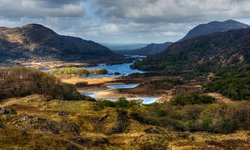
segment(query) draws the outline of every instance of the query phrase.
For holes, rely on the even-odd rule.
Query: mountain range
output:
[[[218,32],[223,32],[231,30],[236,29],[248,28],[250,26],[237,21],[231,20],[227,20],[222,22],[216,21],[214,21],[206,24],[202,24],[195,27],[187,33],[185,37],[180,40],[181,41],[188,39],[194,38],[200,36]],[[145,47],[134,50],[126,51],[122,53],[130,54],[143,55],[148,56],[157,54],[167,49],[172,43],[173,42],[164,42],[166,43],[158,44],[153,44],[155,43],[150,44]]]
[[[168,48],[168,46],[169,46],[173,43],[171,42],[164,42],[166,43],[157,44],[153,43],[148,45],[145,47],[138,49],[125,52],[128,54],[141,55],[148,56],[156,54],[161,52]]]
[[[110,49],[92,41],[83,40],[83,39],[75,37],[67,36],[60,35],[48,28],[38,24],[29,24],[22,27],[15,28],[11,28],[1,27],[0,30],[0,61],[12,60],[19,59],[40,59],[44,60],[48,59],[65,60],[79,60],[95,58],[114,56],[116,55]]]
[[[155,56],[149,57],[145,60],[141,62],[137,62],[133,67],[145,70],[155,70],[163,72],[183,72],[197,70],[201,72],[208,72],[213,70],[219,67],[223,67],[237,64],[248,63],[250,62],[250,28],[244,28],[242,29],[236,29],[224,32],[219,32],[203,35],[193,38],[191,38],[174,43],[161,53]],[[192,33],[191,31],[188,33]]]

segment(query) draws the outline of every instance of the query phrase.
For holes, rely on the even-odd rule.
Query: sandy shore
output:
[[[93,79],[89,78],[85,78],[73,77],[74,78],[69,78],[61,79],[62,81],[63,82],[71,84],[75,84],[79,82],[86,82],[89,84],[87,85],[100,84],[104,84],[104,83],[117,81],[117,79],[113,78],[97,78]]]
[[[137,97],[135,95],[129,94],[122,94],[118,92],[115,90],[109,90],[105,91],[101,92],[102,93],[95,94],[95,97],[100,98],[116,98],[127,97],[125,98],[132,97]]]
[[[31,61],[29,62],[17,62],[20,64],[24,66],[30,67],[33,68],[52,68],[65,67],[69,67],[73,66],[78,67],[85,67],[89,65],[89,63],[79,62],[73,62],[57,61]]]

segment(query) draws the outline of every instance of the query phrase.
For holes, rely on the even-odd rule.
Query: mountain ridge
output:
[[[157,55],[150,57],[145,60],[141,62],[137,62],[133,67],[145,70],[152,70],[164,72],[176,72],[195,71],[192,69],[197,69],[201,72],[208,72],[213,70],[219,67],[223,67],[237,64],[248,63],[250,62],[250,27],[245,29],[232,30],[225,32],[221,32],[204,35],[198,37],[177,42],[171,45],[168,49],[161,53]]]
[[[206,24],[201,24],[195,27],[188,32],[180,41],[182,41],[188,39],[197,37],[203,35],[219,32],[223,32],[236,29],[246,28],[250,27],[249,25],[233,20],[228,20],[220,22],[218,21],[213,21]]]
[[[42,25],[38,24],[29,24],[24,26],[15,28],[11,28],[1,27],[0,30],[0,47],[1,45],[0,53],[3,55],[2,60],[8,59],[48,59],[71,60],[78,60],[96,58],[100,57],[104,57],[115,56],[115,55],[110,49],[95,42],[86,40],[76,37],[61,35],[58,34],[54,31]]]
[[[147,56],[154,55],[163,51],[167,49],[172,43],[173,42],[164,42],[166,43],[162,43],[156,44],[157,43],[152,43],[142,48],[134,50],[129,51],[125,52],[128,54],[143,55]]]

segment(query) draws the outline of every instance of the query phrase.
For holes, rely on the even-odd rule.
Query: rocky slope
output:
[[[99,44],[92,41],[82,40],[84,39],[73,37],[60,35],[56,33],[52,30],[41,25],[37,24],[30,24],[24,26],[20,28],[10,28],[0,27],[0,60],[5,61],[3,60],[10,59],[42,59],[44,60],[48,59],[71,60],[78,60],[95,58],[111,56],[114,56],[115,54],[107,48]]]
[[[244,24],[240,22],[232,20],[227,20],[223,22],[214,21],[206,24],[202,24],[197,26],[188,32],[186,36],[182,39],[180,40],[184,40],[194,38],[199,36],[208,34],[218,32],[223,32],[235,29],[248,28],[249,26],[249,25]]]

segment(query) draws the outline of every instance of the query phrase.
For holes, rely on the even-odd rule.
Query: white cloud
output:
[[[90,39],[99,42],[123,43],[130,42],[138,43],[139,42],[159,42],[174,41],[179,39],[192,28],[198,24],[205,23],[216,20],[220,21],[230,19],[243,20],[250,23],[250,0],[0,0],[0,26],[15,27],[24,25],[30,23],[39,23],[51,28],[60,34],[65,34],[75,36],[79,36],[86,39]]]
[[[190,22],[199,20],[201,21],[211,19],[237,18],[248,17],[250,16],[250,0],[189,0],[130,0],[119,0],[113,1],[115,0],[94,0],[95,3],[101,6],[99,11],[106,14],[106,17],[109,18],[110,17],[118,19],[131,19],[136,22],[152,22],[150,23],[159,22]]]
[[[73,1],[73,3],[70,3],[70,1],[66,3],[66,2],[63,3],[59,1],[55,1],[51,0],[52,1],[44,0],[1,0],[0,3],[0,14],[2,17],[15,18],[26,17],[30,18],[45,17],[72,17],[83,16],[84,12],[84,10],[83,1],[79,0],[80,1]]]

